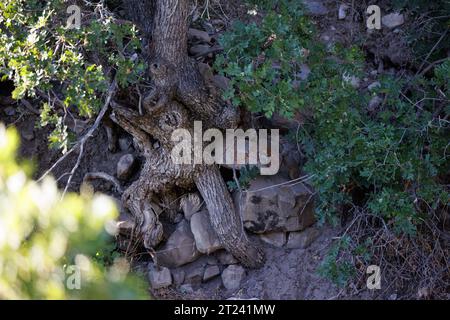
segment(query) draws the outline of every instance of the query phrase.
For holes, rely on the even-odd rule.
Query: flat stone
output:
[[[196,247],[194,237],[190,229],[187,221],[184,220],[178,224],[177,228],[169,237],[167,241],[156,253],[157,260],[160,265],[172,268],[178,267],[196,260],[201,254]]]
[[[381,104],[383,101],[383,99],[382,98],[378,96],[373,96],[369,102],[368,106],[368,110],[372,112],[376,110]]]
[[[241,283],[241,282],[245,276],[245,270],[243,267],[236,265],[229,265],[222,273],[222,281],[226,289],[230,290],[234,290],[238,289]]]
[[[118,163],[117,166],[117,177],[122,180],[124,180],[128,179],[131,175],[134,168],[135,161],[135,157],[131,154],[125,154],[120,158]]]
[[[188,38],[189,38],[194,41],[206,42],[207,43],[211,42],[211,38],[207,32],[205,31],[193,28],[189,28],[188,33]]]
[[[260,237],[263,241],[273,246],[278,247],[282,247],[286,242],[286,234],[283,232],[270,232],[272,233],[261,234]]]
[[[250,186],[247,193],[242,197],[244,201],[239,201],[240,197],[238,191],[233,194],[236,208],[242,207],[240,211],[245,228],[250,231],[259,234],[273,232],[286,232],[302,230],[315,223],[313,190],[305,184],[288,184],[289,179],[280,175],[273,176],[260,176],[250,182]]]
[[[393,13],[386,15],[382,16],[382,24],[387,27],[391,29],[401,25],[405,22],[403,14],[397,13]]]
[[[194,292],[194,290],[191,284],[184,284],[180,286],[180,289],[179,287],[180,292],[189,294]]]
[[[346,4],[342,4],[339,6],[338,13],[338,19],[342,20],[346,18],[348,9],[349,9],[349,6]]]
[[[311,227],[299,232],[292,232],[289,234],[287,243],[286,247],[289,248],[295,248],[304,249],[310,246],[314,240],[316,240],[320,234],[320,232],[317,228]]]
[[[219,275],[220,274],[220,270],[218,266],[216,265],[212,265],[214,266],[208,266],[205,270],[204,274],[203,275],[203,281],[207,281]]]
[[[198,251],[205,254],[209,254],[222,248],[222,246],[215,231],[214,230],[211,225],[208,212],[206,210],[198,212],[193,215],[190,220],[191,230],[194,236],[196,245]]]
[[[154,289],[159,289],[167,287],[171,285],[172,283],[172,279],[171,274],[169,269],[165,267],[160,268],[156,268],[154,265],[150,264],[148,274],[151,288]]]
[[[214,75],[212,79],[214,85],[219,88],[225,91],[226,90],[230,87],[229,86],[230,79],[224,76],[218,75]]]
[[[173,283],[178,286],[184,283],[185,277],[185,271],[180,269],[175,269],[170,273],[172,273]]]
[[[198,284],[202,282],[203,277],[204,273],[204,269],[203,266],[199,266],[192,269],[186,273],[185,282],[191,284]]]
[[[122,151],[130,151],[132,148],[132,139],[128,137],[122,137],[118,139],[119,145],[119,146]]]
[[[202,55],[211,50],[209,45],[198,44],[200,45],[195,45],[189,48],[189,53],[193,56]]]

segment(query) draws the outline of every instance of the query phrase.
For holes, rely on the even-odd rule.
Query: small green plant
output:
[[[349,243],[350,239],[347,237],[340,240],[332,246],[329,252],[320,265],[317,271],[319,275],[326,277],[333,281],[337,285],[341,287],[345,286],[349,280],[354,276],[355,270],[353,264],[349,261],[345,259],[341,259],[340,252],[347,250],[349,247]]]
[[[101,3],[90,5],[96,8],[82,8],[90,11],[91,19],[84,19],[80,29],[66,27],[66,10],[68,5],[64,0],[41,1],[7,0],[0,2],[0,75],[14,81],[15,88],[12,94],[12,98],[19,99],[27,97],[33,98],[40,94],[39,98],[45,97],[41,112],[40,126],[51,125],[54,129],[49,137],[50,145],[66,151],[72,139],[64,120],[68,113],[74,111],[83,117],[91,117],[97,113],[102,103],[102,98],[113,75],[122,88],[138,82],[145,68],[145,64],[134,55],[140,48],[140,40],[134,25],[116,22]]]

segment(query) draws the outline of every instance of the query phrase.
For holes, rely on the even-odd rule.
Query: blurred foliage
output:
[[[75,109],[81,117],[91,117],[97,113],[102,103],[102,96],[108,88],[111,76],[115,76],[119,85],[123,87],[139,82],[146,65],[134,55],[140,48],[140,40],[134,25],[130,23],[118,22],[104,6],[102,1],[97,3],[85,1],[81,7],[81,25],[79,29],[67,27],[67,19],[71,16],[66,11],[70,3],[63,0],[40,1],[36,0],[4,0],[0,4],[0,75],[14,81],[15,89],[12,94],[13,98],[35,97],[37,89],[51,97],[43,105],[40,126],[52,125],[54,130],[49,137],[50,145],[66,151],[71,141],[63,120],[69,109]],[[55,98],[63,102],[65,110],[58,110],[58,105],[54,103]]]
[[[265,13],[260,25],[237,23],[220,39],[225,52],[217,61],[215,67],[217,71],[231,78],[232,88],[225,92],[224,98],[270,118],[274,112],[290,118],[295,111],[301,111],[305,120],[299,131],[293,134],[306,154],[307,162],[304,168],[313,178],[312,182],[317,192],[316,213],[320,221],[337,223],[345,212],[356,206],[373,214],[382,217],[397,234],[415,235],[417,227],[423,221],[439,212],[447,209],[449,196],[446,179],[450,168],[448,159],[449,127],[448,117],[450,112],[449,97],[450,60],[443,61],[434,68],[434,77],[429,77],[419,73],[409,81],[385,75],[379,79],[380,86],[372,91],[360,91],[352,85],[351,78],[363,77],[365,57],[359,47],[344,47],[339,44],[326,46],[316,37],[317,33],[298,2],[289,0],[275,1],[268,0],[262,2],[250,1],[255,9],[249,14],[257,14],[261,9]],[[320,270],[341,285],[350,275],[348,265],[342,262],[337,264],[338,252],[346,246],[338,245]],[[375,110],[368,109],[369,101],[376,96],[380,97],[381,101]],[[311,73],[301,76],[301,65],[307,65]],[[273,39],[269,46],[265,45],[269,39]]]
[[[31,180],[29,166],[18,163],[15,159],[17,146],[19,141],[16,131],[11,128],[7,129],[0,124],[0,299],[130,299],[147,298],[146,281],[128,273],[130,267],[124,258],[117,257],[107,265],[97,257],[108,246],[116,229],[113,220],[117,215],[117,210],[112,200],[104,195],[79,194],[67,194],[63,199],[53,178],[46,178],[41,184]],[[76,286],[77,269],[79,272],[79,290]]]

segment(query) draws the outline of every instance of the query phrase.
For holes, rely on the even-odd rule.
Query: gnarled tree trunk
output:
[[[113,103],[113,120],[134,136],[142,147],[146,161],[140,177],[123,195],[124,204],[137,217],[146,247],[153,247],[161,241],[162,231],[157,214],[148,204],[152,193],[170,194],[174,187],[188,188],[196,185],[206,203],[212,224],[223,246],[247,267],[258,267],[264,262],[263,253],[248,240],[239,216],[236,212],[230,195],[216,165],[176,165],[169,156],[174,144],[169,140],[174,129],[183,128],[192,131],[194,120],[202,120],[204,128],[212,127],[226,129],[236,128],[239,117],[238,110],[225,104],[215,90],[204,83],[196,62],[187,55],[187,35],[189,24],[189,0],[128,0],[126,6],[132,20],[140,26],[150,40],[149,47],[149,73],[155,88],[146,95],[144,102],[145,115],[141,115],[135,111]],[[159,149],[154,149],[149,137],[159,140],[161,145]],[[151,20],[152,26],[147,25]]]

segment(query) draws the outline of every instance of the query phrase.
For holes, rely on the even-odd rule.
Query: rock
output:
[[[218,75],[214,75],[212,79],[214,85],[219,88],[225,91],[226,90],[230,87],[229,86],[230,79],[224,76]]]
[[[383,99],[382,98],[378,96],[374,96],[369,102],[368,106],[368,110],[372,112],[376,110],[381,104],[383,101]]]
[[[200,211],[203,201],[198,193],[189,193],[191,194],[184,195],[180,200],[180,210],[182,210],[184,214],[185,219],[189,221],[194,214]]]
[[[328,43],[331,39],[330,36],[326,35],[322,35],[321,38],[324,42]]]
[[[204,273],[203,276],[203,281],[205,281],[205,282],[219,275],[220,274],[220,270],[218,266],[216,265],[212,266],[210,266],[206,268]]]
[[[381,86],[380,82],[378,81],[376,81],[372,83],[367,87],[369,91],[372,91]]]
[[[172,274],[173,282],[176,286],[182,285],[185,279],[185,274],[184,270],[178,269],[174,269],[176,270],[172,270]]]
[[[304,184],[298,183],[293,185],[288,183],[288,179],[280,175],[274,176],[259,176],[251,182],[248,191],[243,197],[242,206],[240,211],[245,228],[254,233],[283,232],[298,231],[302,230],[315,223],[313,193],[312,189]],[[239,209],[239,192],[234,193],[235,206]]]
[[[319,230],[316,228],[311,227],[299,232],[292,232],[289,234],[287,243],[286,247],[289,248],[295,248],[304,249],[310,246],[314,240],[318,239],[317,238],[320,234]]]
[[[159,266],[160,265],[173,268],[186,264],[195,260],[200,256],[200,252],[196,248],[194,237],[189,227],[188,222],[184,221],[178,224],[177,228],[169,237],[167,241],[161,249],[156,251],[156,255]]]
[[[213,70],[207,63],[199,62],[196,64],[198,65],[198,69],[204,80],[208,81],[212,79],[213,75]]]
[[[243,267],[236,265],[229,265],[222,273],[222,281],[226,289],[231,290],[235,290],[239,288],[240,284],[243,279],[245,275],[245,270]]]
[[[119,145],[119,146],[122,151],[130,151],[132,148],[132,139],[128,137],[122,137],[118,139]]]
[[[4,107],[4,112],[7,116],[11,116],[15,115],[16,111],[15,108],[11,107],[6,107],[5,109]]]
[[[238,263],[238,260],[230,253],[224,250],[222,252],[221,250],[217,256],[217,257],[220,263],[221,264],[225,265],[229,265]]]
[[[148,274],[151,288],[154,289],[159,289],[167,287],[171,285],[172,283],[172,277],[169,269],[164,267],[163,267],[159,269],[150,264],[149,268],[149,272]]]
[[[398,13],[390,13],[392,14],[384,15],[382,18],[382,24],[386,27],[390,28],[390,29],[394,28],[403,24],[405,20],[403,15]]]
[[[195,45],[189,48],[189,53],[193,56],[204,55],[211,50],[209,45],[205,45],[201,44],[199,45]]]
[[[124,154],[120,159],[117,165],[117,177],[120,179],[124,180],[128,179],[131,175],[134,168],[135,161],[135,157],[131,154]]]
[[[328,14],[328,9],[323,5],[321,1],[303,0],[304,3],[308,14],[314,16],[324,15]]]
[[[205,254],[209,254],[217,250],[222,248],[221,244],[218,238],[216,233],[212,227],[209,219],[208,212],[205,210],[194,214],[191,218],[190,224],[191,226],[191,230],[194,236],[196,245],[198,251]]]
[[[352,76],[350,82],[351,85],[355,88],[359,88],[361,80],[358,77]]]
[[[338,13],[338,19],[342,20],[346,18],[348,9],[349,9],[349,6],[346,4],[342,4],[339,6]]]
[[[184,284],[180,286],[180,292],[188,294],[190,294],[194,292],[194,290],[191,284]]]
[[[357,77],[352,75],[344,74],[342,76],[343,81],[349,83],[352,87],[357,88],[359,88],[361,80]]]
[[[203,266],[199,266],[197,267],[196,267],[187,272],[185,279],[185,282],[191,284],[200,284],[202,281],[204,273],[204,269]]]
[[[33,127],[26,127],[22,130],[21,131],[21,135],[25,140],[29,141],[33,140],[35,136],[34,133]]]
[[[259,237],[262,238],[260,239],[267,243],[276,247],[282,247],[286,242],[286,234],[283,232],[274,232],[270,233],[263,234]]]
[[[193,28],[189,28],[188,33],[188,38],[193,41],[197,41],[209,43],[211,42],[211,38],[207,32]]]

